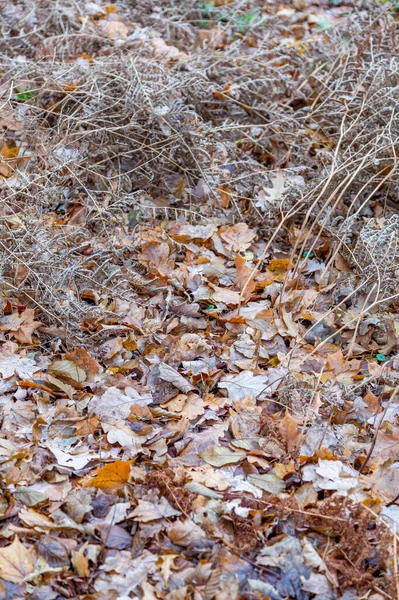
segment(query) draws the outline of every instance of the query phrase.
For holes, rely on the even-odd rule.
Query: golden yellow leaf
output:
[[[126,461],[116,460],[115,462],[108,464],[103,467],[98,469],[96,475],[83,483],[84,487],[94,487],[111,490],[124,486],[129,481],[130,473],[130,468],[133,461]]]
[[[9,546],[0,549],[0,577],[6,581],[18,584],[22,583],[26,577],[34,571],[34,561],[35,555],[32,549],[27,549],[19,540],[16,536],[14,540]]]
[[[282,273],[286,272],[290,266],[290,260],[288,259],[272,259],[269,264],[268,266],[268,270],[273,272]]]

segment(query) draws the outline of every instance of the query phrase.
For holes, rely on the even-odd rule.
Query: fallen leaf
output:
[[[226,388],[229,396],[234,402],[242,400],[247,396],[257,397],[261,395],[263,392],[270,393],[276,389],[274,384],[270,383],[268,374],[258,375],[254,375],[252,371],[243,371],[237,375],[227,375],[219,381],[218,386],[222,388]]]
[[[60,361],[55,361],[48,367],[48,371],[56,376],[60,377],[64,377],[78,383],[83,383],[86,379],[86,374],[84,370],[80,367],[76,363],[69,360],[58,360]]]
[[[285,483],[273,473],[269,473],[260,475],[250,474],[248,477],[248,482],[252,484],[271,494],[278,494],[282,492],[285,488]]]
[[[251,231],[246,223],[239,223],[227,228],[220,232],[220,236],[227,244],[233,252],[242,252],[248,249],[256,236],[255,232]]]
[[[168,518],[181,515],[181,513],[173,508],[163,496],[157,504],[143,500],[139,500],[137,507],[128,516],[139,522],[148,522],[164,518]]]
[[[0,358],[0,372],[3,378],[7,379],[15,375],[19,376],[20,378],[28,380],[32,378],[33,374],[38,370],[34,360],[30,358],[22,358],[20,355],[13,354],[4,358]]]
[[[161,379],[170,383],[175,387],[181,391],[185,393],[189,392],[195,389],[188,381],[173,368],[165,363],[161,363],[159,366],[159,375]]]
[[[8,546],[0,548],[0,577],[6,581],[14,583],[22,583],[34,570],[35,551],[31,548],[28,550],[19,540],[16,536],[13,542]]]
[[[108,21],[104,23],[105,32],[108,37],[113,40],[125,40],[129,34],[129,30],[127,26],[123,22],[119,21]]]
[[[116,460],[115,462],[108,464],[101,468],[98,468],[96,475],[87,480],[83,483],[84,487],[95,487],[103,489],[107,489],[110,491],[124,486],[130,480],[130,470],[133,460],[127,461]]]
[[[199,455],[199,456],[209,464],[216,467],[221,467],[227,464],[231,464],[236,463],[242,461],[246,457],[246,453],[238,451],[233,451],[226,447],[220,446],[214,446]]]

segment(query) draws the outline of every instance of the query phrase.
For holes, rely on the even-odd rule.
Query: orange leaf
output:
[[[279,425],[279,428],[285,440],[288,452],[290,452],[298,448],[299,445],[302,438],[301,434],[298,431],[298,423],[289,413],[287,409],[284,418]]]
[[[126,461],[116,460],[115,462],[108,464],[101,468],[98,468],[96,476],[93,477],[83,483],[83,487],[95,487],[103,489],[104,488],[110,490],[122,487],[129,481],[130,475],[130,468],[133,461]]]
[[[5,177],[9,177],[13,174],[16,161],[18,154],[19,148],[13,140],[4,141],[2,147],[0,151],[0,175]]]
[[[242,291],[249,278],[250,280],[246,288],[246,298],[248,298],[256,287],[256,283],[250,278],[254,270],[247,266],[244,258],[238,253],[235,258],[236,274],[236,278],[235,280],[238,288]]]
[[[87,351],[83,348],[76,347],[72,352],[66,353],[64,359],[74,362],[85,371],[88,381],[93,381],[98,372],[101,370],[100,364],[93,358],[89,355]]]
[[[6,142],[5,140],[2,147],[0,152],[1,156],[5,159],[13,159],[17,157],[19,149],[18,148],[14,141],[10,141]]]
[[[290,266],[290,260],[288,259],[272,259],[269,264],[268,266],[268,270],[274,272],[281,273],[285,273],[288,269]]]

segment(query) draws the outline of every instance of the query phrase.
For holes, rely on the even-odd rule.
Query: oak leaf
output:
[[[220,236],[234,252],[241,252],[247,250],[256,236],[256,233],[249,229],[248,225],[245,223],[239,223],[227,228],[220,232]]]
[[[27,308],[19,314],[15,312],[9,315],[4,316],[0,321],[0,330],[9,332],[10,337],[15,338],[18,342],[26,344],[32,344],[32,335],[35,330],[41,327],[42,323],[34,320],[34,309]]]

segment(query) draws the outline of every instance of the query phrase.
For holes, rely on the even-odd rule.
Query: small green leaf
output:
[[[381,353],[380,353],[376,355],[377,360],[381,362],[385,361],[387,360],[387,356]]]
[[[18,99],[23,100],[21,101],[26,101],[30,100],[33,96],[34,89],[29,89],[19,91],[17,94]]]

